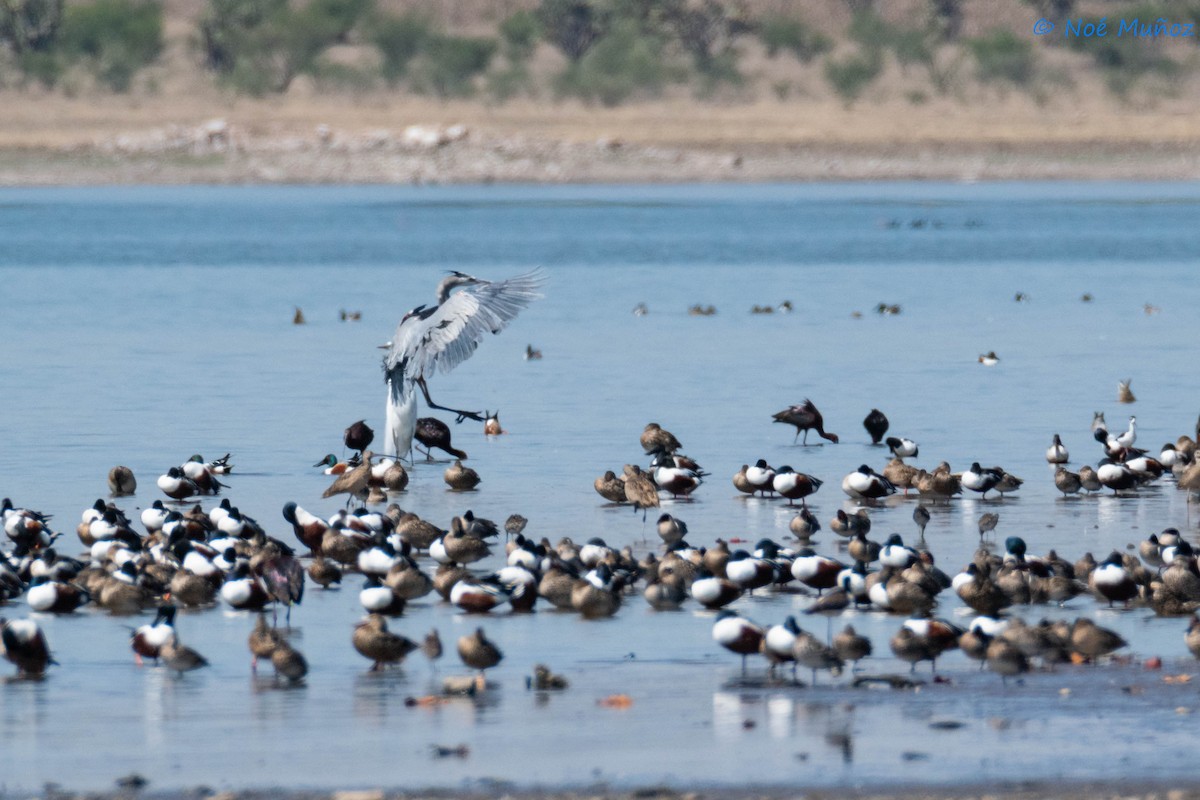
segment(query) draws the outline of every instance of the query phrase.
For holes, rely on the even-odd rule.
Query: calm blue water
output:
[[[454,373],[432,379],[433,397],[445,405],[500,410],[508,435],[489,441],[469,423],[453,431],[484,483],[469,497],[445,492],[440,465],[419,465],[399,504],[443,525],[467,508],[499,521],[517,511],[531,520],[527,533],[654,547],[654,530],[627,509],[606,508],[590,486],[596,475],[642,458],[637,438],[647,421],[660,421],[712,475],[690,503],[668,507],[691,525],[693,544],[784,535],[790,514],[779,503],[735,498],[728,477],[758,457],[813,473],[827,482],[811,503],[822,522],[850,503],[838,489],[842,476],[865,461],[881,469],[887,452],[869,446],[860,422],[872,406],[885,410],[895,432],[921,442],[920,466],[1000,464],[1028,481],[1018,495],[997,503],[965,498],[936,511],[926,539],[945,570],[957,571],[975,551],[977,516],[998,510],[1001,535],[1024,535],[1033,552],[1106,553],[1172,524],[1195,533],[1181,494],[1165,482],[1133,498],[1057,499],[1043,453],[1056,431],[1072,451],[1072,469],[1101,455],[1088,430],[1093,411],[1104,410],[1115,429],[1137,413],[1140,445],[1154,448],[1194,429],[1200,380],[1188,331],[1200,293],[1194,274],[1200,186],[1189,184],[862,184],[822,186],[0,189],[0,494],[52,514],[69,541],[80,512],[105,492],[105,472],[117,462],[133,467],[141,490],[120,503],[132,513],[160,497],[153,479],[193,453],[234,455],[229,497],[283,538],[292,536],[278,511],[288,499],[326,515],[339,505],[319,498],[328,480],[309,466],[326,452],[341,452],[341,429],[360,417],[382,430],[383,389],[378,350],[406,309],[427,301],[447,268],[497,279],[541,264],[550,276],[546,296]],[[953,680],[915,695],[833,689],[753,691],[728,687],[738,662],[710,642],[710,614],[654,614],[633,597],[613,621],[593,623],[550,612],[482,621],[507,654],[489,700],[410,710],[402,701],[437,682],[421,658],[380,679],[350,647],[359,582],[337,592],[311,591],[292,619],[313,669],[306,689],[282,692],[250,674],[245,639],[253,619],[221,608],[180,617],[180,635],[214,664],[181,680],[131,664],[124,621],[94,611],[42,622],[60,663],[45,682],[0,685],[0,776],[7,787],[105,788],[115,776],[138,770],[156,786],[388,786],[677,782],[842,784],[1191,775],[1180,753],[1200,743],[1187,714],[1195,692],[1132,666],[1034,675],[1007,691],[956,653],[939,665]],[[1090,613],[1128,638],[1136,656],[1162,655],[1170,672],[1192,671],[1180,620],[1149,619],[1147,611],[1109,612],[1084,597],[1067,610],[1029,608],[1029,619]],[[802,449],[769,415],[810,396],[843,443]],[[392,626],[414,638],[436,625],[447,642],[480,624],[426,598]],[[876,643],[875,671],[902,670],[886,649],[899,619],[859,612],[851,621]],[[526,692],[522,678],[540,661],[568,675],[573,688],[547,700]],[[736,607],[766,624],[808,604],[799,596],[743,598]],[[874,510],[874,534],[913,534],[911,498]],[[431,760],[430,744],[471,746],[467,760]],[[795,313],[753,317],[749,307],[788,299]],[[619,691],[635,698],[626,711],[598,708],[596,700]],[[1116,405],[1116,381],[1133,377],[1136,405]],[[939,614],[966,622],[960,601],[944,594]],[[930,731],[931,717],[965,720],[962,731]],[[1113,726],[1136,730],[1113,756]],[[695,303],[717,306],[715,317],[687,316]],[[879,302],[902,306],[895,318],[872,313]],[[529,342],[546,354],[540,363],[521,360]],[[996,369],[975,363],[989,349],[1002,356]],[[362,322],[339,322],[339,309],[362,311]],[[438,674],[458,672],[452,647]],[[296,306],[310,324],[290,324]]]

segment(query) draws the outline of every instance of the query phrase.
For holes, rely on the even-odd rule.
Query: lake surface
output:
[[[999,464],[1028,482],[1003,502],[967,497],[936,508],[925,539],[944,569],[956,573],[975,552],[980,513],[1000,512],[997,536],[1023,535],[1033,553],[1104,554],[1171,526],[1197,533],[1183,495],[1165,480],[1132,497],[1059,498],[1043,454],[1056,432],[1072,451],[1072,470],[1103,455],[1088,430],[1095,410],[1119,430],[1137,413],[1140,445],[1153,449],[1195,429],[1200,385],[1190,328],[1200,295],[1196,272],[1200,187],[1192,184],[905,184],[812,186],[0,189],[0,443],[0,495],[50,514],[71,545],[79,513],[106,493],[106,470],[127,463],[139,477],[138,495],[118,501],[131,515],[160,497],[154,478],[193,454],[234,456],[227,497],[285,541],[293,537],[279,510],[289,500],[327,516],[342,503],[319,498],[329,479],[309,465],[328,452],[342,453],[342,428],[362,417],[382,433],[384,396],[379,350],[406,309],[433,301],[434,287],[448,268],[496,280],[541,264],[549,276],[545,296],[453,373],[430,381],[441,404],[499,411],[508,435],[485,440],[478,423],[453,428],[483,482],[475,494],[447,493],[440,464],[417,464],[400,505],[444,526],[466,508],[499,521],[516,512],[530,518],[527,534],[655,548],[653,521],[603,503],[591,484],[605,470],[644,460],[637,439],[647,421],[660,421],[711,474],[690,503],[663,503],[691,526],[690,542],[785,536],[792,513],[781,502],[737,497],[729,477],[757,457],[812,473],[826,482],[809,503],[825,526],[838,508],[855,509],[838,485],[861,462],[883,467],[888,452],[871,446],[860,422],[873,406],[886,411],[894,433],[920,442],[919,466]],[[95,611],[39,620],[60,663],[44,681],[0,684],[0,782],[6,787],[107,788],[117,776],[138,771],[156,787],[522,786],[680,784],[852,786],[1031,780],[1189,777],[1197,745],[1195,684],[1164,684],[1163,675],[1196,671],[1182,641],[1186,620],[1153,618],[1148,610],[1111,611],[1085,596],[1065,608],[1020,609],[1027,620],[1088,615],[1126,636],[1136,657],[1162,656],[1163,673],[1128,664],[1037,673],[1007,687],[956,652],[938,664],[950,681],[915,693],[853,690],[844,678],[808,689],[741,686],[738,659],[711,642],[712,615],[696,608],[660,615],[632,596],[613,620],[593,622],[554,612],[469,618],[428,596],[390,626],[414,639],[437,626],[448,649],[435,674],[420,656],[380,676],[350,646],[361,580],[349,577],[340,591],[310,589],[291,619],[312,670],[305,688],[276,691],[267,666],[252,676],[245,640],[254,618],[223,608],[179,615],[179,635],[213,663],[180,679],[132,662],[126,620]],[[481,624],[506,653],[486,698],[411,709],[403,703],[461,672],[452,641]],[[841,444],[801,448],[771,414],[809,396]],[[886,646],[902,618],[862,611],[844,616],[875,642],[869,672],[906,672]],[[733,606],[764,625],[807,607],[805,596],[758,594]],[[915,539],[911,497],[873,508],[873,539],[894,531]],[[568,676],[572,688],[550,697],[526,691],[523,679],[539,661]],[[971,614],[947,591],[937,613],[965,625]],[[469,745],[468,758],[433,759],[430,746]],[[791,300],[792,314],[750,315],[750,306]],[[1116,404],[1116,381],[1132,377],[1137,404]],[[601,697],[630,694],[628,709],[598,707]],[[837,555],[827,529],[816,536],[819,551]],[[714,317],[688,316],[692,304],[716,306]],[[989,349],[1002,357],[994,369],[976,362]],[[800,624],[823,634],[827,622],[802,616]],[[880,302],[902,307],[895,317],[873,313]],[[340,322],[339,310],[361,311],[361,322]],[[942,719],[964,723],[956,731],[929,727]],[[22,601],[2,610],[10,618],[27,614]],[[522,360],[531,342],[545,359]],[[309,324],[291,324],[297,306]]]

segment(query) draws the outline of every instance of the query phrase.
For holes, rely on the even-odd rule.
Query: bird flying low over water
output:
[[[437,287],[437,303],[431,307],[420,305],[404,315],[395,332],[383,362],[388,392],[384,451],[387,455],[402,456],[409,454],[417,420],[416,389],[420,388],[429,407],[457,413],[459,421],[467,417],[483,422],[482,414],[437,406],[430,397],[426,383],[437,368],[447,373],[471,356],[486,334],[497,334],[539,295],[546,276],[540,268],[502,281],[487,281],[454,270]]]

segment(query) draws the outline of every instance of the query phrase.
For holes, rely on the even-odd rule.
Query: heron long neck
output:
[[[439,305],[445,302],[449,297],[451,291],[458,286],[475,283],[476,279],[460,273],[455,273],[447,277],[440,282],[437,289],[437,300]]]

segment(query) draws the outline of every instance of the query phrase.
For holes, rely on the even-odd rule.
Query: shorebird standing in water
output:
[[[426,383],[437,368],[447,373],[471,356],[486,334],[497,334],[539,295],[538,291],[544,283],[544,273],[538,269],[502,281],[492,282],[455,271],[438,284],[436,305],[428,308],[423,304],[406,313],[396,329],[383,362],[388,391],[384,453],[393,456],[410,455],[417,418],[416,389],[420,389],[430,408],[450,411],[458,415],[458,421],[469,418],[484,422],[483,414],[439,406],[432,401]]]

